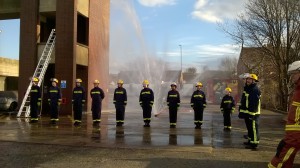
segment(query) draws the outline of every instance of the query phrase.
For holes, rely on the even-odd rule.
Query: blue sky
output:
[[[220,58],[227,56],[238,57],[240,50],[231,40],[228,36],[221,31],[216,22],[225,23],[223,22],[231,21],[236,18],[237,14],[243,11],[246,0],[111,0],[111,20],[110,31],[111,35],[110,44],[110,66],[113,71],[119,71],[121,62],[119,58],[135,58],[131,55],[141,55],[147,52],[147,55],[155,56],[169,63],[171,69],[180,69],[180,49],[179,45],[182,45],[182,51],[183,69],[190,67],[195,67],[199,69],[206,65],[213,69],[218,68]],[[0,25],[0,56],[9,58],[18,59],[19,51],[19,20],[1,20]]]
[[[115,55],[126,55],[126,49],[135,50],[140,47],[133,48],[129,43],[133,41],[134,37],[130,29],[136,29],[137,33],[140,30],[147,49],[148,54],[157,56],[168,62],[171,69],[180,69],[180,49],[179,45],[182,45],[182,51],[183,69],[190,67],[195,67],[200,71],[205,64],[211,69],[218,69],[220,58],[228,56],[233,57],[238,57],[240,50],[239,46],[235,44],[225,33],[221,31],[217,23],[224,23],[231,22],[238,17],[236,16],[243,11],[246,0],[181,0],[111,0],[111,48],[115,48],[111,53],[112,60],[120,60],[115,58],[122,58]],[[122,64],[117,61],[112,61],[109,66],[117,68]],[[117,43],[127,43],[125,46]],[[125,57],[130,59],[130,56]],[[128,25],[128,23],[133,25]]]

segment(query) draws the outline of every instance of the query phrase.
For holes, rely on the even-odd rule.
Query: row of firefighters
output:
[[[291,76],[291,78],[294,88],[294,92],[289,110],[286,128],[286,136],[278,145],[276,154],[268,166],[269,168],[282,167],[292,167],[295,156],[300,148],[299,144],[300,144],[299,124],[300,120],[300,61],[296,61],[289,66],[288,72]],[[257,85],[258,79],[257,75],[248,73],[241,77],[245,80],[245,84],[239,108],[239,118],[244,119],[248,133],[245,137],[248,141],[244,143],[248,149],[256,149],[259,142],[259,131],[260,101],[261,93]],[[195,129],[200,129],[203,122],[203,111],[206,106],[206,101],[205,94],[202,90],[202,83],[198,82],[196,85],[197,90],[191,95],[191,106],[194,110],[194,122],[196,126]],[[153,92],[149,87],[149,80],[143,80],[143,88],[140,93],[139,102],[143,110],[144,127],[150,127],[152,107],[154,103],[154,96]],[[124,115],[127,102],[127,97],[126,90],[122,87],[123,81],[119,79],[118,86],[114,92],[114,96],[113,101],[116,108],[116,122],[117,126],[122,126],[124,122]],[[74,125],[79,126],[81,122],[82,112],[82,106],[85,102],[85,89],[81,86],[82,80],[80,79],[76,79],[76,86],[73,90],[73,95]],[[94,88],[89,92],[92,99],[92,111],[93,123],[99,126],[101,119],[101,102],[105,96],[103,90],[99,86],[99,80],[94,80]],[[169,109],[169,113],[170,127],[175,129],[177,120],[177,112],[180,105],[180,97],[176,83],[171,83],[171,89],[168,93],[167,102]],[[61,95],[60,90],[57,86],[58,80],[53,78],[52,85],[48,92],[49,95],[48,99],[50,107],[51,117],[51,123],[55,124],[58,120],[58,107],[61,101]],[[230,95],[231,91],[230,87],[225,89],[226,94],[222,100],[220,108],[223,113],[224,119],[224,129],[231,129],[231,123],[230,118],[235,109],[235,103],[233,97]],[[39,86],[37,86],[39,79],[34,77],[30,95],[31,97],[31,111],[30,115],[32,124],[33,123],[38,121],[38,107],[41,103],[41,94]]]
[[[149,80],[143,80],[143,88],[140,93],[139,102],[143,110],[144,127],[150,127],[152,109],[154,102],[154,93],[149,87]],[[194,122],[196,126],[195,129],[200,129],[203,122],[203,111],[206,106],[206,102],[205,93],[201,90],[203,86],[199,81],[196,85],[197,90],[195,90],[191,98],[191,106],[194,110]],[[123,86],[124,81],[120,80],[117,82],[118,86],[114,92],[113,103],[115,104],[116,112],[116,125],[121,126],[124,124],[125,108],[127,104],[127,95],[126,90]],[[85,90],[81,85],[82,81],[81,79],[76,79],[76,86],[73,90],[73,96],[72,100],[74,115],[74,126],[80,126],[82,117],[82,107],[86,101]],[[92,100],[91,108],[92,114],[93,124],[98,126],[101,121],[101,103],[105,96],[104,91],[99,86],[99,80],[94,80],[94,88],[89,92]],[[54,78],[52,80],[52,85],[48,91],[48,101],[50,108],[51,120],[51,124],[56,124],[58,120],[58,111],[61,101],[61,93],[59,87],[57,86],[58,80]],[[167,103],[169,110],[170,127],[175,129],[177,120],[177,112],[180,105],[180,95],[177,89],[177,84],[172,82],[171,89],[168,93],[167,99]],[[31,112],[30,110],[31,123],[35,123],[38,122],[38,115],[39,107],[41,104],[41,94],[40,87],[37,85],[39,80],[38,78],[33,78],[33,83],[30,94],[31,101],[30,102]],[[230,95],[231,89],[226,87],[227,96],[225,96],[221,106],[222,110],[226,116],[224,121],[226,128],[231,129],[230,114],[234,109],[234,100]]]

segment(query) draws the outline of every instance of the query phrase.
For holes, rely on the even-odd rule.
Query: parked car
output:
[[[18,92],[16,91],[0,91],[0,110],[3,111],[15,111],[17,109],[18,105]]]

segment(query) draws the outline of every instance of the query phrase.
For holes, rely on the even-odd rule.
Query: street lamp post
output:
[[[181,59],[181,74],[182,72],[182,45],[179,45],[180,49]]]

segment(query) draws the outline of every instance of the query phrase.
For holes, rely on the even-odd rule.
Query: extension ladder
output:
[[[56,37],[55,29],[52,29],[52,30],[46,44],[38,63],[32,78],[36,77],[37,78],[39,79],[38,84],[40,87],[42,82],[48,66],[51,59],[51,54],[55,45],[55,41]],[[30,113],[30,93],[32,85],[32,84],[31,80],[30,83],[27,89],[25,94],[21,105],[18,112],[17,117],[29,117]]]

